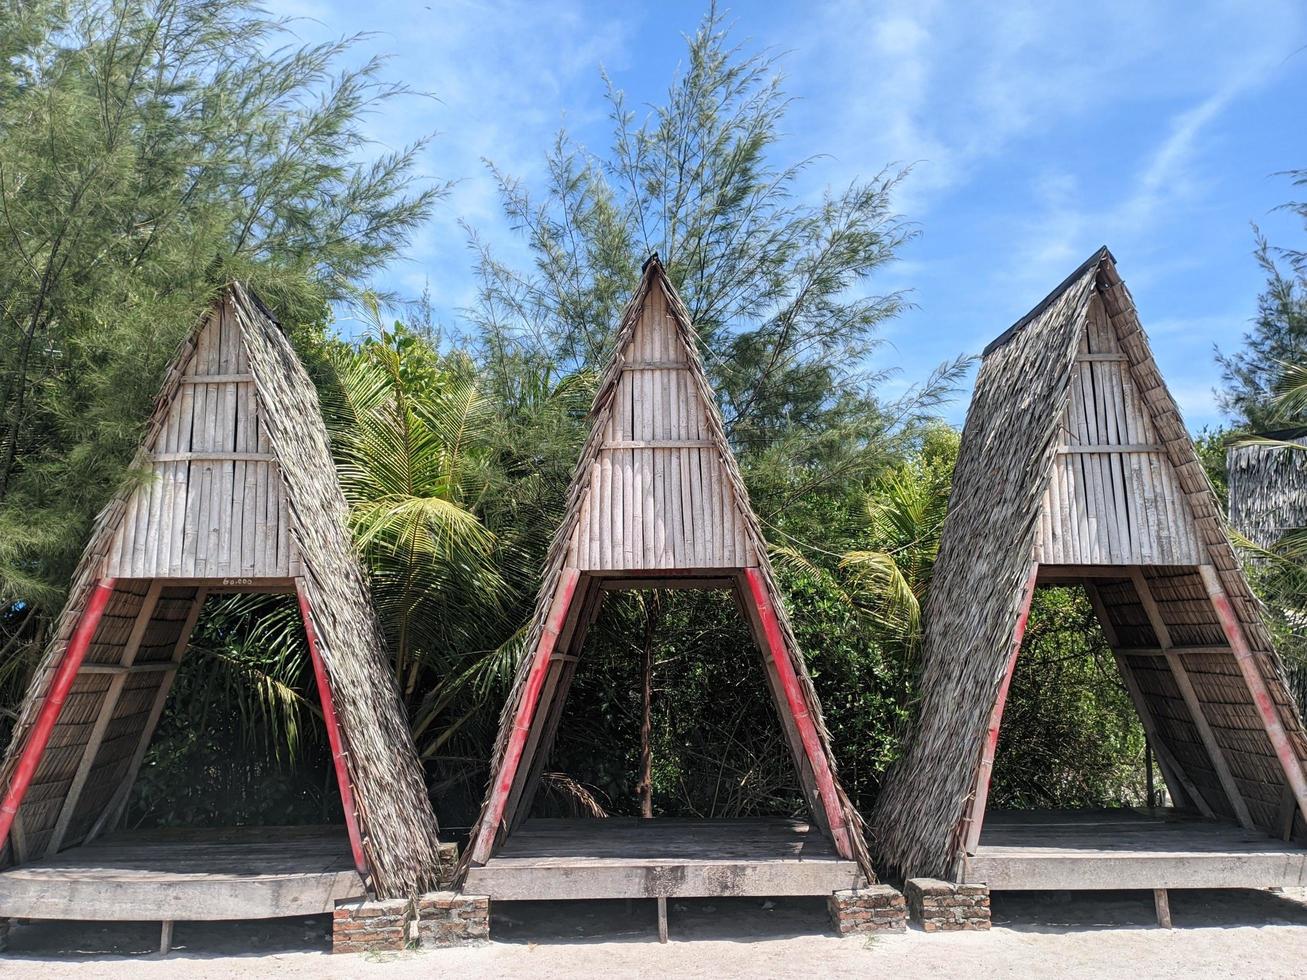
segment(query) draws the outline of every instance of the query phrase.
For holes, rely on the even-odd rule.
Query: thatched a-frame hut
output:
[[[381,897],[405,896],[431,888],[438,868],[436,826],[362,568],[354,553],[315,389],[277,322],[240,284],[231,284],[191,332],[171,362],[133,468],[146,477],[126,484],[98,516],[43,661],[35,673],[0,774],[0,868],[0,916],[151,919],[249,918],[328,911],[334,899],[363,892],[364,884]],[[344,808],[344,828],[114,834],[207,595],[232,591],[282,593],[298,598]]]
[[[821,894],[848,887],[868,865],[859,818],[840,786],[821,711],[770,568],[764,537],[754,515],[698,352],[689,314],[656,256],[647,261],[638,287],[619,324],[615,348],[593,404],[590,429],[567,496],[565,517],[552,542],[519,673],[502,715],[485,802],[465,853],[467,891],[499,898],[576,897],[657,897],[734,894]],[[543,761],[549,752],[586,635],[606,593],[616,590],[685,587],[730,590],[745,610],[762,653],[763,668],[817,832],[791,821],[751,822],[745,835],[742,823],[647,820],[637,827],[618,819],[564,822],[526,821]]]
[[[986,882],[993,888],[1181,887],[1284,884],[1307,873],[1306,852],[1270,838],[1302,840],[1307,831],[1307,741],[1274,649],[1226,535],[1219,507],[1173,399],[1160,376],[1130,296],[1104,248],[986,349],[964,430],[950,506],[927,607],[920,712],[905,755],[890,776],[873,820],[877,858],[897,873]],[[1036,585],[1081,585],[1087,590],[1173,799],[1203,821],[1164,824],[1128,811],[1076,818],[1050,812],[1008,823],[985,808],[1005,700]]]
[[[1272,547],[1286,532],[1307,528],[1307,431],[1295,429],[1266,433],[1264,437],[1279,443],[1248,443],[1231,446],[1227,451],[1227,461],[1230,525],[1250,541],[1264,548]]]

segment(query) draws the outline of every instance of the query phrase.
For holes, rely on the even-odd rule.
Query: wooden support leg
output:
[[[1191,721],[1198,733],[1235,816],[1243,827],[1251,829],[1254,825],[1250,814],[1227,761],[1225,753],[1208,721],[1183,661],[1183,655],[1175,651],[1168,625],[1141,569],[1134,567],[1130,573],[1133,586],[1160,647],[1163,651],[1174,682],[1184,702]]]
[[[1287,734],[1280,718],[1279,709],[1269,690],[1243,629],[1221,581],[1220,575],[1214,567],[1205,565],[1198,568],[1219,621],[1249,690],[1250,696],[1263,721],[1267,736],[1285,774],[1286,784],[1292,791],[1303,818],[1307,821],[1307,772]]]
[[[977,767],[972,798],[965,822],[964,848],[966,854],[974,854],[978,846],[982,830],[993,764],[1006,700],[1029,618],[1034,591],[1038,580],[1038,563],[1031,562],[1010,644],[1004,673],[1000,681],[992,707],[980,758]]]
[[[1164,889],[1154,889],[1153,894],[1158,927],[1172,929],[1172,921],[1170,912],[1168,891]]]
[[[101,700],[100,709],[83,750],[81,759],[65,798],[45,852],[47,856],[57,853],[62,846],[76,814],[81,797],[113,718],[127,679],[126,673],[119,673],[113,676]],[[143,599],[120,657],[119,665],[128,669],[134,664],[147,630],[158,606],[163,586],[162,580],[156,579],[151,582]]]
[[[532,653],[532,662],[526,685],[520,694],[508,743],[497,770],[492,773],[491,789],[483,815],[469,844],[471,863],[479,866],[485,864],[494,848],[530,731],[535,722],[538,703],[548,672],[551,658],[567,617],[580,575],[578,568],[566,566],[561,571],[546,621],[536,648]]]
[[[659,937],[659,942],[665,945],[668,941],[667,900],[664,896],[656,898],[657,908],[658,927]]]
[[[161,925],[160,954],[167,955],[170,951],[172,945],[173,929],[174,923],[170,920],[164,920]]]

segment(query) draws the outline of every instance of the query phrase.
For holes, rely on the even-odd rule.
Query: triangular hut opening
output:
[[[133,468],[145,477],[131,482],[101,511],[72,582],[69,598],[26,696],[0,777],[0,884],[0,916],[84,919],[214,919],[307,914],[330,910],[335,899],[371,891],[389,898],[430,888],[438,870],[436,826],[361,566],[352,551],[340,492],[314,387],[276,321],[243,287],[233,283],[195,327],[171,363]],[[233,591],[290,594],[298,599],[344,811],[343,827],[115,833],[206,596]]]
[[[840,786],[819,706],[770,569],[763,537],[751,507],[701,363],[689,315],[656,256],[650,259],[618,329],[613,355],[592,407],[591,428],[569,491],[564,520],[553,541],[517,681],[503,712],[485,803],[465,853],[467,890],[494,899],[632,897],[739,894],[825,894],[851,885],[867,867],[859,820]],[[607,593],[617,589],[716,587],[734,593],[757,639],[768,683],[815,826],[780,819],[741,821],[624,820],[526,821],[542,763],[552,743],[586,633]],[[740,873],[724,874],[722,863],[734,864]]]
[[[1267,630],[1226,536],[1217,500],[1157,366],[1112,256],[1103,248],[986,350],[964,431],[947,518],[927,609],[920,712],[905,757],[891,774],[875,815],[878,857],[898,873],[987,882],[991,888],[1146,888],[1280,885],[1307,873],[1304,850],[1282,841],[1302,841],[1307,831],[1306,739]],[[1035,587],[1080,584],[1088,593],[1176,807],[1167,812],[985,814],[989,781],[1006,698]]]

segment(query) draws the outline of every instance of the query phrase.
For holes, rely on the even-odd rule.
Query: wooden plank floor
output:
[[[470,869],[464,891],[503,900],[608,898],[821,895],[855,886],[862,881],[855,862],[840,859],[829,840],[806,822],[777,818],[709,820],[610,818],[598,820],[530,819],[506,841],[484,867]]]
[[[364,895],[364,885],[352,862],[344,827],[227,828],[223,829],[154,829],[111,835],[86,846],[71,848],[50,858],[0,871],[0,917],[19,917],[94,920],[209,920],[263,918],[331,912],[337,899]]]
[[[1307,885],[1307,849],[1232,824],[1195,818],[1169,811],[1150,812],[1123,809],[1086,811],[992,811],[987,813],[979,846],[964,862],[963,881],[988,883],[991,889],[1033,890],[1050,889],[1086,889],[1276,887]]]

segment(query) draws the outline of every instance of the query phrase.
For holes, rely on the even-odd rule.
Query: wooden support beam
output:
[[[964,820],[963,845],[965,854],[974,854],[978,846],[982,830],[993,764],[1006,700],[1029,618],[1032,600],[1038,578],[1039,564],[1032,561],[1024,585],[1017,612],[1017,618],[1009,645],[1008,655],[992,708],[973,786],[972,800]]]
[[[484,865],[493,850],[531,728],[535,720],[539,699],[546,680],[552,654],[567,617],[580,574],[577,568],[566,565],[560,573],[544,628],[536,648],[532,653],[532,663],[516,709],[507,747],[498,770],[492,773],[492,786],[483,819],[475,831],[475,841],[470,858],[473,864]]]
[[[659,940],[660,944],[666,944],[668,940],[667,901],[666,896],[659,896],[656,898],[657,912],[657,917]]]
[[[555,649],[537,708],[541,720],[533,725],[522,754],[522,761],[504,815],[505,825],[512,829],[520,823],[518,815],[525,816],[535,792],[544,759],[557,728],[587,629],[595,611],[591,605],[602,602],[602,592],[593,580],[585,579],[578,589],[583,593],[572,605]],[[564,651],[575,650],[576,655]]]
[[[84,675],[101,675],[118,676],[175,670],[177,665],[169,661],[152,662],[127,666],[120,664],[90,664],[84,665],[80,673]]]
[[[189,375],[180,379],[179,383],[185,385],[231,383],[238,383],[254,382],[254,374],[244,373],[228,373],[226,374],[200,375]]]
[[[54,728],[57,723],[66,699],[92,642],[115,587],[115,580],[110,576],[98,581],[92,589],[77,624],[46,691],[39,712],[27,735],[0,805],[0,852],[4,848],[27,791],[38,770]]]
[[[837,853],[848,860],[854,857],[853,848],[842,805],[835,788],[834,777],[827,755],[809,711],[767,587],[759,567],[748,567],[743,572],[749,590],[748,597],[757,611],[767,643],[767,652],[776,669],[785,700],[777,706],[779,711],[788,710],[799,733],[807,760],[813,772],[819,797]]]
[[[174,922],[170,920],[164,920],[161,924],[160,955],[166,955],[170,952],[172,945]]]
[[[1124,656],[1152,656],[1161,657],[1171,655],[1228,655],[1233,653],[1230,647],[1217,645],[1181,645],[1166,649],[1158,647],[1151,647],[1121,648],[1116,651]]]
[[[108,728],[113,717],[125,685],[128,670],[133,666],[145,634],[156,611],[163,585],[155,579],[148,587],[123,648],[119,665],[122,671],[113,675],[101,701],[100,708],[61,808],[46,850],[46,855],[54,855],[61,848]]]
[[[163,711],[176,676],[175,670],[164,674],[124,779],[106,807],[87,834],[84,843],[94,840],[106,827],[116,826],[126,808],[130,794]],[[178,635],[170,660],[173,665],[179,664],[189,644],[190,637],[203,608],[207,594],[206,588],[197,588],[192,605]]]
[[[601,450],[640,449],[668,449],[691,448],[716,448],[716,444],[710,440],[694,439],[654,440],[615,440],[603,443]]]
[[[1307,821],[1307,774],[1284,728],[1276,705],[1238,619],[1221,582],[1219,574],[1213,566],[1199,566],[1199,571],[1224,633],[1233,651],[1254,703],[1262,719],[1270,742],[1305,821]]]
[[[332,684],[319,648],[317,632],[307,591],[302,586],[297,588],[299,608],[308,648],[313,665],[322,718],[327,734],[355,867],[361,877],[367,882],[369,875],[369,868],[362,841],[359,813],[355,801],[352,782],[348,767],[347,747],[336,714]]]
[[[740,575],[740,580],[731,594],[739,613],[749,626],[755,639],[764,671],[764,676],[794,763],[797,777],[813,820],[828,836],[830,831],[817,789],[815,776],[807,759],[800,734],[792,718],[780,708],[784,701],[784,695],[779,675],[767,651],[767,641],[761,620],[753,603],[746,598],[748,587]]]
[[[1172,921],[1170,912],[1168,890],[1163,888],[1153,890],[1157,922],[1159,927],[1166,929],[1172,929]]]
[[[1204,713],[1201,702],[1184,665],[1181,654],[1174,653],[1171,634],[1142,571],[1137,567],[1131,569],[1131,579],[1138,597],[1161,648],[1167,651],[1166,660],[1174,680],[1234,813],[1241,825],[1250,829],[1255,826],[1220,745]]]
[[[1081,444],[1058,447],[1056,451],[1058,455],[1109,454],[1140,454],[1161,453],[1165,452],[1165,447],[1158,444]]]
[[[230,452],[168,452],[156,453],[151,456],[151,461],[155,463],[174,462],[210,462],[214,461],[223,462],[245,461],[256,462],[277,462],[277,457],[271,453],[228,451]]]
[[[1117,649],[1118,637],[1097,587],[1086,583],[1085,590],[1108,643],[1113,649],[1116,665],[1137,712],[1148,742],[1156,756],[1169,792],[1175,804],[1182,807],[1187,800],[1208,818],[1215,818],[1215,813],[1194,784],[1190,781],[1164,741],[1146,696],[1126,658],[1128,652]]]

